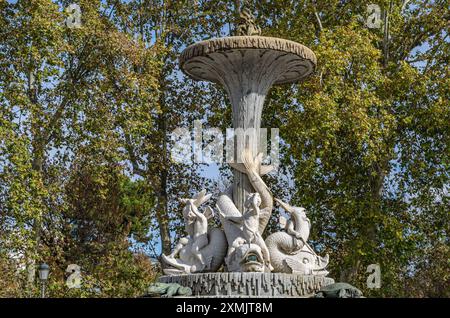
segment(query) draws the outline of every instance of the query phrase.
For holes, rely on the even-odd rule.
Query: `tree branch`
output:
[[[131,138],[129,134],[126,133],[124,134],[126,143],[125,144],[126,152],[127,150],[133,170],[133,173],[143,177],[145,176],[145,170],[139,167],[138,159],[133,148]]]
[[[312,0],[312,7],[313,5],[314,14],[316,18],[319,28],[319,33],[323,31],[323,26],[319,15],[317,9],[316,5],[316,1],[314,0]]]
[[[389,37],[389,17],[390,13],[392,10],[393,3],[391,0],[389,4],[389,9],[384,11],[384,33],[383,44],[384,58],[383,63],[385,68],[387,67],[389,59],[389,46],[390,42]]]
[[[404,0],[402,5],[401,10],[400,12],[402,13],[405,9],[408,4],[411,0]]]

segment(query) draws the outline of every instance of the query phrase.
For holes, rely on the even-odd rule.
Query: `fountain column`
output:
[[[241,128],[249,134],[235,136],[234,159],[242,163],[240,156],[244,147],[249,148],[254,156],[260,151],[260,137],[261,119],[264,101],[267,94],[272,85],[296,82],[306,77],[312,73],[316,64],[316,57],[312,51],[299,43],[277,38],[257,36],[234,36],[203,41],[190,46],[184,50],[180,57],[181,70],[193,78],[199,80],[205,80],[220,84],[226,89],[232,106],[233,116],[233,128]],[[239,211],[243,212],[245,199],[249,193],[255,192],[245,173],[235,170],[233,186],[233,200]]]

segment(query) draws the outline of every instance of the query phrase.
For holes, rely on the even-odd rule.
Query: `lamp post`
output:
[[[50,268],[47,264],[43,263],[41,264],[40,264],[38,268],[39,278],[41,282],[41,298],[45,298],[45,292],[46,282],[47,282],[50,269]]]

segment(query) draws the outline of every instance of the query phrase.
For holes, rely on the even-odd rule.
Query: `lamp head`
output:
[[[39,265],[38,269],[39,275],[39,279],[42,281],[46,281],[48,279],[49,271],[50,273],[50,268],[47,264],[43,263]]]

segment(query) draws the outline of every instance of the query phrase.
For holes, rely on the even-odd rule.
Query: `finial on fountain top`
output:
[[[261,29],[260,27],[256,25],[255,19],[251,12],[248,8],[244,7],[240,13],[237,21],[238,23],[236,31],[236,36],[256,36],[261,35]]]

